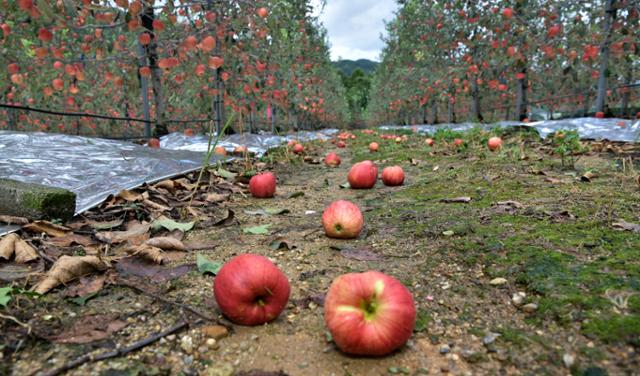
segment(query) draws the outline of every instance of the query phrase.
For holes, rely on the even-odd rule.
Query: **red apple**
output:
[[[223,156],[226,156],[227,154],[226,149],[224,147],[218,146],[214,149],[215,154]]]
[[[488,146],[490,151],[494,151],[501,148],[502,142],[501,138],[499,137],[491,137],[488,141]]]
[[[403,184],[404,180],[404,174],[403,169],[399,166],[390,166],[392,167],[387,167],[383,169],[382,174],[382,179],[383,183],[387,186],[398,186]]]
[[[364,219],[360,210],[357,205],[345,200],[338,200],[329,205],[324,211],[322,217],[322,222],[325,232],[328,237],[342,239],[352,239],[357,237],[360,233],[364,223]]]
[[[340,158],[337,154],[332,152],[332,153],[327,154],[325,158],[325,163],[326,165],[331,167],[335,167],[339,166],[341,162]]]
[[[351,187],[355,189],[367,189],[371,188],[375,185],[377,178],[378,171],[376,165],[372,162],[367,160],[362,162],[357,163],[352,166],[348,174],[348,181]]]
[[[596,112],[595,117],[599,119],[601,119],[605,118],[605,116],[604,112]]]
[[[190,137],[194,136],[194,134],[195,134],[193,129],[185,129],[184,131],[184,135]]]
[[[293,139],[292,139],[287,142],[287,146],[291,147],[297,144],[298,143],[297,140]]]
[[[234,153],[237,154],[243,154],[247,152],[247,147],[243,145],[239,146],[238,145],[235,149],[234,147]]]
[[[293,147],[293,152],[296,154],[302,154],[304,151],[304,146],[300,144],[295,144]]]
[[[369,144],[369,148],[370,152],[377,152],[379,147],[378,143],[374,142],[372,142]]]
[[[160,148],[160,140],[156,138],[152,138],[148,140],[148,146],[151,148]]]
[[[404,285],[394,278],[377,271],[370,271],[362,273],[350,273],[339,276],[332,283],[326,296],[324,311],[325,322],[335,343],[343,352],[356,355],[379,356],[388,354],[404,345],[411,336],[415,325],[416,311],[412,295]]]
[[[285,274],[266,257],[253,254],[242,254],[235,257],[223,265],[214,280],[213,288],[215,298],[223,314],[235,323],[243,325],[258,325],[275,320],[284,309],[287,304],[290,293],[290,286]]]
[[[431,147],[432,146],[434,145],[434,140],[431,138],[427,138],[425,141],[426,144]]]
[[[346,143],[342,141],[338,141],[336,145],[339,148],[344,148],[346,147]]]
[[[249,182],[249,188],[252,195],[257,198],[270,198],[274,196],[276,189],[276,178],[274,174],[270,172],[266,172],[255,175],[251,178]]]
[[[454,145],[458,147],[462,145],[463,144],[463,140],[459,138],[455,138],[457,139],[454,139]]]

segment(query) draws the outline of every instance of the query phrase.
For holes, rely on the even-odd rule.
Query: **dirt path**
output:
[[[290,303],[279,319],[270,324],[253,328],[235,326],[232,334],[214,341],[210,324],[200,324],[121,358],[82,366],[68,374],[77,375],[185,374],[226,375],[257,369],[294,375],[481,374],[634,374],[640,366],[637,347],[640,343],[640,275],[638,234],[613,230],[612,223],[620,219],[638,223],[639,192],[632,174],[611,168],[616,156],[595,154],[583,158],[577,169],[598,169],[599,177],[589,184],[566,173],[539,143],[527,141],[527,159],[521,159],[518,143],[528,138],[518,135],[510,139],[512,147],[498,153],[487,153],[477,139],[460,153],[444,145],[431,150],[423,146],[423,138],[411,136],[407,143],[382,142],[380,154],[370,155],[365,146],[374,136],[361,135],[346,149],[335,149],[331,144],[309,144],[310,154],[320,157],[330,150],[336,150],[343,160],[339,169],[304,163],[277,163],[273,166],[278,178],[277,198],[260,201],[237,193],[221,206],[234,212],[237,224],[189,232],[186,240],[218,243],[215,249],[199,251],[209,259],[223,262],[240,253],[249,252],[269,256],[289,277],[292,287]],[[389,357],[373,359],[344,356],[328,340],[322,314],[323,295],[333,278],[349,271],[379,270],[396,277],[412,290],[420,314],[415,334],[406,346]],[[113,287],[84,305],[58,304],[53,299],[35,309],[34,316],[62,323],[92,314],[112,313],[128,324],[121,330],[94,345],[54,345],[33,341],[13,357],[13,374],[30,374],[39,367],[57,365],[91,349],[103,350],[135,341],[190,316],[125,288]],[[321,210],[335,199],[347,199],[359,204],[365,215],[366,229],[357,241],[328,240],[320,229]],[[376,159],[381,166],[401,163],[408,178],[403,188],[388,188],[379,183],[373,190],[359,191],[341,188],[351,162],[367,158]],[[193,271],[155,287],[163,296],[213,314],[212,278]],[[266,207],[289,210],[281,215],[258,215],[245,213]],[[268,224],[269,235],[250,235],[242,229]],[[195,263],[195,252],[169,266]],[[469,195],[471,203],[441,201]],[[274,241],[286,247],[274,249]]]

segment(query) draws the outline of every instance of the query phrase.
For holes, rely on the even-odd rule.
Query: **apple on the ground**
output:
[[[243,325],[258,325],[272,321],[277,318],[287,305],[290,292],[290,285],[284,273],[266,257],[254,254],[242,254],[235,257],[223,265],[215,278],[213,287],[215,298],[223,314],[235,323]]]
[[[340,165],[341,161],[340,157],[336,154],[336,153],[332,152],[326,155],[325,160],[325,164],[328,166],[332,167],[336,167]]]
[[[333,340],[342,351],[349,354],[372,356],[382,356],[390,353],[404,345],[411,336],[415,325],[416,311],[412,295],[404,285],[394,278],[378,271],[370,271],[362,273],[350,273],[339,276],[332,283],[326,296],[324,308],[325,322],[332,336]]]
[[[348,181],[351,187],[355,189],[367,189],[372,188],[375,184],[377,179],[378,171],[376,165],[371,161],[367,160],[365,161],[359,162],[353,165],[350,170],[348,174]]]
[[[255,175],[250,179],[249,184],[249,188],[252,195],[257,198],[269,198],[274,196],[276,189],[276,178],[274,174],[270,172],[266,172]]]
[[[404,174],[403,169],[399,166],[391,166],[383,169],[382,174],[382,180],[385,185],[390,186],[398,186],[403,184],[404,180]]]
[[[322,217],[322,223],[325,233],[328,237],[342,239],[349,239],[356,238],[360,233],[364,223],[364,219],[359,207],[351,202],[344,200],[338,200],[329,205],[324,211]]]

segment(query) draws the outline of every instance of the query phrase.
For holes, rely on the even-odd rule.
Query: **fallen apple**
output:
[[[274,174],[270,172],[266,172],[255,175],[251,178],[249,182],[249,188],[252,195],[257,198],[269,198],[274,196],[276,189],[276,178]]]
[[[327,154],[325,158],[325,164],[328,166],[332,167],[336,167],[340,165],[341,161],[340,157],[336,154],[336,153],[332,152],[328,154]]]
[[[369,145],[369,148],[370,152],[377,152],[379,148],[379,144],[375,142],[371,142]]]
[[[363,216],[358,206],[346,200],[338,200],[329,205],[324,211],[322,217],[322,223],[325,233],[328,237],[342,239],[349,239],[356,238],[361,232],[364,222]]]
[[[500,149],[502,144],[502,141],[500,137],[491,137],[488,141],[488,147],[490,151],[494,151]]]
[[[454,139],[454,145],[457,147],[461,146],[463,144],[463,140],[459,138],[455,138],[457,139]]]
[[[156,138],[152,138],[148,140],[148,147],[153,148],[160,148],[160,140]]]
[[[236,154],[242,154],[247,153],[248,150],[246,146],[243,145],[235,147],[233,152]]]
[[[275,320],[286,307],[290,293],[290,286],[285,274],[266,257],[254,254],[242,254],[235,257],[223,265],[214,280],[213,289],[215,298],[223,314],[233,322],[242,325],[258,325]]]
[[[337,147],[340,148],[344,148],[346,147],[346,143],[342,141],[338,141],[336,144]]]
[[[298,143],[297,140],[293,139],[292,139],[288,141],[287,146],[291,147],[297,144]]]
[[[293,147],[293,152],[296,154],[302,154],[304,151],[304,146],[300,144],[295,144]]]
[[[605,118],[605,116],[604,112],[596,112],[595,117],[599,119],[601,119]]]
[[[195,135],[195,133],[193,129],[185,129],[184,131],[184,135],[190,137],[191,137]]]
[[[404,345],[411,336],[415,325],[416,311],[412,295],[404,285],[394,278],[377,271],[369,271],[362,273],[350,273],[339,276],[332,283],[326,296],[324,307],[324,314],[325,322],[332,336],[333,340],[340,350],[346,353],[355,355],[380,356],[388,354]]]
[[[352,166],[348,174],[348,181],[351,187],[355,189],[367,189],[372,188],[375,184],[377,179],[378,171],[376,165],[372,162],[367,160],[367,161],[358,162]]]
[[[227,154],[226,149],[224,147],[218,146],[214,149],[215,154],[222,156],[226,156]]]
[[[426,144],[431,147],[432,146],[434,145],[434,140],[431,138],[427,138],[425,141]]]
[[[387,167],[383,169],[381,177],[383,182],[386,186],[398,186],[403,184],[404,180],[404,174],[403,169],[399,166],[390,166],[392,167]]]

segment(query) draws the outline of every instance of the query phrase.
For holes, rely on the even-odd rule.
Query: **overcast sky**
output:
[[[320,19],[328,31],[332,60],[345,59],[356,60],[362,58],[379,61],[379,54],[383,46],[380,35],[385,32],[384,20],[389,21],[393,19],[393,11],[397,8],[395,0],[328,0],[326,5],[321,15]],[[321,0],[311,0],[316,9]]]

